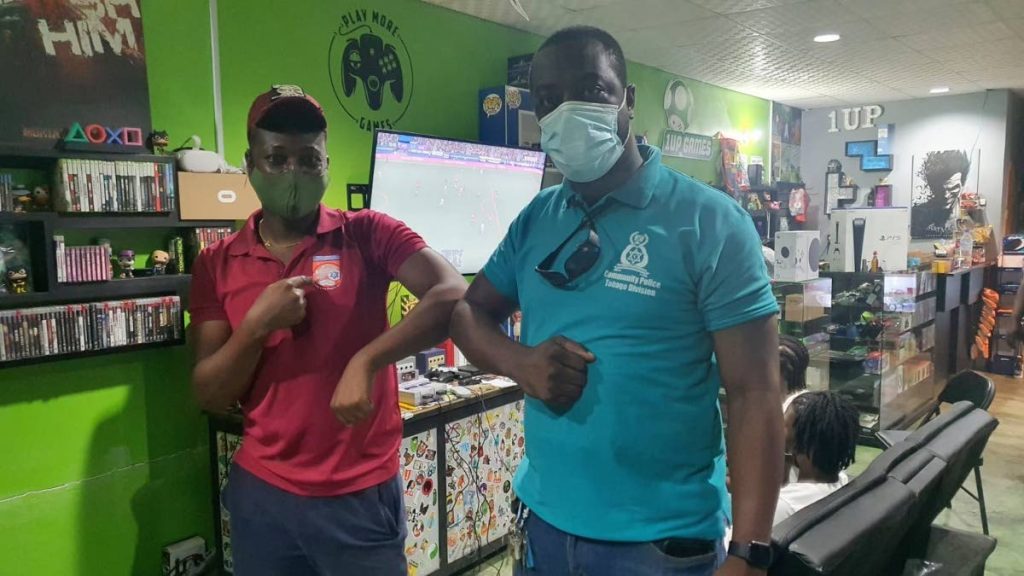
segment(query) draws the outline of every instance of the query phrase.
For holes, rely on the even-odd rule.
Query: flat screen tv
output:
[[[404,222],[463,274],[477,274],[505,235],[511,222],[538,193],[544,176],[545,154],[539,151],[491,145],[391,131],[377,131],[375,137],[371,167],[369,208],[389,215]]]

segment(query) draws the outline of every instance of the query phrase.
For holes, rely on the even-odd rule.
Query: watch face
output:
[[[744,559],[750,566],[761,569],[766,569],[770,567],[773,561],[773,550],[770,544],[755,541],[747,543],[741,543],[734,541],[730,543],[728,552],[731,555]]]
[[[773,557],[771,545],[758,542],[751,542],[750,547],[750,557],[748,558],[748,562],[755,567],[766,568],[770,567]]]

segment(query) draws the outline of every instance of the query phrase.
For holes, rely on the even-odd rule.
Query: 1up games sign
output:
[[[674,79],[668,83],[664,97],[664,110],[666,115],[667,129],[664,134],[662,145],[662,153],[667,156],[671,156],[701,160],[710,160],[713,152],[713,137],[685,132],[691,123],[691,118],[693,111],[693,94],[681,79]]]
[[[671,130],[665,130],[662,146],[662,153],[667,156],[671,156],[701,160],[711,160],[713,151],[713,138],[709,136],[678,132]]]

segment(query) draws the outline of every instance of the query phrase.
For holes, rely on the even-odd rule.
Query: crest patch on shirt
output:
[[[314,282],[318,287],[329,290],[337,288],[341,285],[342,277],[340,263],[340,255],[323,255],[313,257],[312,270],[312,275]]]

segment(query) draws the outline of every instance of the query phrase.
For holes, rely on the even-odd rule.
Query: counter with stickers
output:
[[[446,397],[438,402],[408,410],[403,409],[404,437],[399,453],[404,481],[408,531],[406,547],[410,576],[446,576],[477,564],[504,546],[504,539],[512,520],[512,478],[525,450],[522,423],[523,392],[516,385],[496,379],[483,379],[483,383],[471,387],[473,398]],[[226,482],[234,454],[241,444],[242,418],[240,413],[226,416],[210,416],[211,474],[217,548],[222,552],[224,572],[233,573],[229,513],[220,503],[220,492]]]

